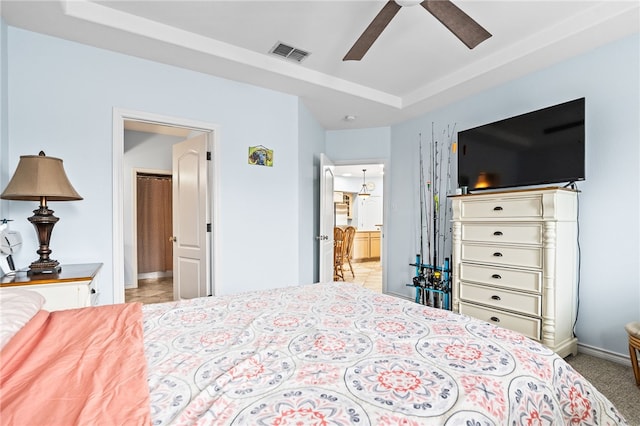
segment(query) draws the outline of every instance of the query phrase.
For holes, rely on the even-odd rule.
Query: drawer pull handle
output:
[[[492,209],[495,211],[501,211],[504,209],[500,206],[497,206]]]
[[[498,252],[493,253],[493,256],[496,257],[501,257],[503,256],[502,253]]]
[[[500,296],[496,295],[492,295],[494,296],[491,296],[491,299],[498,301],[502,300],[501,299]]]
[[[496,231],[492,234],[495,236],[501,236],[504,234],[500,231]]]
[[[497,317],[494,316],[490,318],[491,321],[499,323],[497,322],[500,322],[500,319]]]
[[[493,274],[491,277],[495,279],[501,279],[501,276],[498,274]]]

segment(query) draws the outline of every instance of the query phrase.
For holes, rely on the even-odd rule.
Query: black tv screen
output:
[[[579,181],[585,179],[585,97],[575,100],[466,130],[458,132],[458,187],[466,187],[470,190],[518,187],[533,185]]]

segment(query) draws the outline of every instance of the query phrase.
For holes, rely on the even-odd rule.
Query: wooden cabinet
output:
[[[380,242],[381,244],[380,235],[380,231],[376,231],[374,232],[370,232],[369,249],[369,258],[379,259],[381,251],[380,250]]]
[[[577,352],[577,340],[573,334],[573,327],[577,313],[577,192],[562,188],[539,189],[453,196],[453,265],[452,302],[454,310],[521,333],[544,344],[562,356]]]
[[[15,276],[3,276],[0,287],[7,287],[22,288],[40,293],[46,299],[43,309],[51,311],[78,308],[97,305],[99,292],[98,283],[98,275],[103,263],[93,263],[89,264],[75,264],[63,265],[59,274],[42,274],[28,275],[24,272],[20,272]]]
[[[380,259],[380,231],[359,231],[355,234],[352,260],[356,260]]]

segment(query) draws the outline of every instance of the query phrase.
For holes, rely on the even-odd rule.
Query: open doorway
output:
[[[172,229],[172,176],[171,171],[144,169],[135,169],[134,189],[132,191],[133,215],[133,230],[132,235],[134,242],[130,245],[136,249],[135,262],[131,264],[137,271],[134,277],[133,285],[125,288],[125,302],[159,303],[173,300],[173,246],[171,238],[173,234]],[[127,145],[127,139],[125,135],[125,152]]]
[[[202,135],[202,131],[179,127],[129,120],[124,121],[124,169],[125,173],[124,230],[125,302],[160,303],[174,300],[175,289],[173,275],[173,239],[172,194],[173,182],[172,177],[173,157],[172,150],[174,146],[189,138]]]
[[[205,224],[198,219],[197,229],[207,229],[207,236],[201,238],[200,245],[202,254],[197,276],[186,281],[196,283],[195,292],[204,295],[216,293],[216,279],[215,256],[217,223],[215,217],[217,173],[217,126],[211,124],[141,112],[114,109],[114,126],[113,215],[114,219],[113,294],[114,303],[125,302],[125,287],[134,288],[138,283],[138,258],[134,195],[137,170],[144,169],[181,176],[180,165],[189,161],[189,171],[197,169],[202,177],[197,180],[204,183],[197,188],[182,188],[178,194],[185,194],[185,190],[199,194],[194,198],[202,207],[197,209]],[[146,141],[160,136],[165,137],[164,143],[156,141],[150,151],[138,150],[137,154],[144,160],[154,157],[164,156],[165,164],[150,164],[138,159],[136,167],[132,167],[128,153],[134,151]],[[176,228],[174,222],[173,242],[178,241],[177,253],[182,253],[180,241],[193,241],[193,232],[185,234],[190,226]],[[173,299],[194,297],[186,294],[192,290],[179,284],[183,281],[181,274],[175,281],[178,290]],[[196,222],[184,216],[184,209],[180,208],[179,215],[174,211],[172,217],[190,225]],[[182,150],[183,145],[193,147],[196,141],[199,149],[190,148],[187,155]],[[128,132],[136,132],[138,139],[130,139]],[[186,182],[190,179],[178,179],[173,182]],[[177,145],[181,147],[177,154],[175,149]],[[183,161],[186,155],[190,156],[188,161]],[[176,155],[180,155],[180,160],[176,162]],[[181,198],[180,206],[186,202]],[[171,198],[176,198],[175,191]]]
[[[345,229],[350,226],[357,228],[352,243],[346,245],[351,247],[338,275],[340,281],[361,283],[365,287],[377,292],[383,293],[384,223],[384,164],[372,162],[364,164],[340,164],[336,163],[334,171],[334,222],[336,227]]]

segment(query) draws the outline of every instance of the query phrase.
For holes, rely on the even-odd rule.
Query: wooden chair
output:
[[[340,280],[344,281],[344,272],[343,268],[344,260],[344,231],[338,227],[334,227],[334,281]]]
[[[640,386],[640,367],[638,363],[638,352],[640,352],[640,322],[631,322],[627,324],[626,323],[625,328],[629,336],[629,348],[630,356],[635,378],[636,385]]]
[[[352,226],[345,227],[344,236],[344,257],[343,264],[345,260],[348,264],[353,278],[355,278],[355,276],[351,262],[352,253],[354,244],[354,239],[356,232],[356,228]]]

